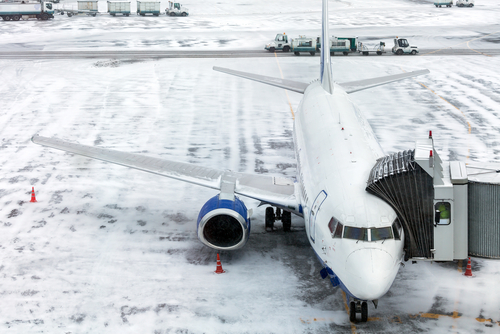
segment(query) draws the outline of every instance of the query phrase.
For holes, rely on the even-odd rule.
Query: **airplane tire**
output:
[[[368,318],[368,307],[366,302],[362,302],[361,307],[361,321],[363,322],[367,322]]]
[[[275,219],[274,209],[272,207],[268,207],[266,208],[265,217],[265,228],[267,232],[268,230],[268,229],[273,232]]]
[[[287,211],[283,211],[282,216],[283,231],[285,232],[289,232],[291,229],[291,213]]]
[[[356,322],[356,307],[355,302],[351,301],[350,303],[349,314],[349,320],[352,322]]]

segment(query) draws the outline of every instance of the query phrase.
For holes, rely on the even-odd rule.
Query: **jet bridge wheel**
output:
[[[265,227],[266,231],[273,231],[274,229],[275,215],[273,207],[268,207],[266,208],[265,217]]]

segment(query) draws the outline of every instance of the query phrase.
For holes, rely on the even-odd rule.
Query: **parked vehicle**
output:
[[[130,2],[118,1],[107,1],[108,8],[108,12],[111,16],[115,16],[118,14],[124,15],[125,16],[129,16],[130,14]]]
[[[158,1],[137,1],[137,14],[143,16],[147,14],[151,14],[154,16],[159,16],[160,14],[160,4],[162,4]]]
[[[414,55],[418,53],[419,52],[417,47],[415,46],[410,46],[409,42],[405,39],[401,39],[396,37],[394,40],[394,45],[392,49],[392,53],[399,55],[406,54],[410,54]]]
[[[169,6],[166,10],[166,15],[171,16],[188,16],[189,14],[189,10],[185,7],[183,6],[179,3],[175,3],[171,1],[169,1]]]
[[[453,0],[435,0],[434,3],[435,6],[438,7],[446,6],[447,7],[452,7],[453,5]]]
[[[461,7],[473,7],[474,5],[474,0],[457,0],[456,5],[456,6]]]
[[[5,21],[18,21],[21,19],[26,20],[30,18],[34,18],[42,20],[47,20],[54,17],[54,13],[53,4],[50,2],[40,1],[42,2],[22,3],[0,3],[0,17]]]
[[[375,53],[378,55],[382,55],[382,53],[385,53],[385,42],[380,41],[378,45],[372,46],[373,47],[368,46],[361,42],[358,42],[358,52],[362,53],[363,55],[367,56],[371,53]]]
[[[288,52],[290,51],[291,47],[291,39],[284,33],[282,34],[277,34],[274,40],[267,44],[266,43],[265,49],[271,52],[279,51]]]

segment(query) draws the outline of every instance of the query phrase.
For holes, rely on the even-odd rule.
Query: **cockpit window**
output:
[[[388,239],[392,239],[393,237],[392,231],[391,227],[384,227],[382,228],[371,228],[371,241],[375,241]]]
[[[342,223],[338,222],[338,223],[336,227],[334,235],[333,233],[333,238],[342,238],[343,227]]]
[[[398,218],[397,217],[392,226],[394,237],[395,240],[399,240],[401,239],[401,235],[402,227],[400,222]]]
[[[343,236],[345,238],[353,239],[357,240],[368,241],[368,236],[367,229],[365,228],[359,228],[355,227],[345,226]]]

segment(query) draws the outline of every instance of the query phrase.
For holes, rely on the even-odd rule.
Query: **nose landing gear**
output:
[[[365,301],[361,301],[357,300],[359,301],[351,301],[350,303],[349,314],[349,318],[351,322],[356,322],[356,313],[361,313],[361,322],[367,322],[368,318],[368,309],[367,302]]]

